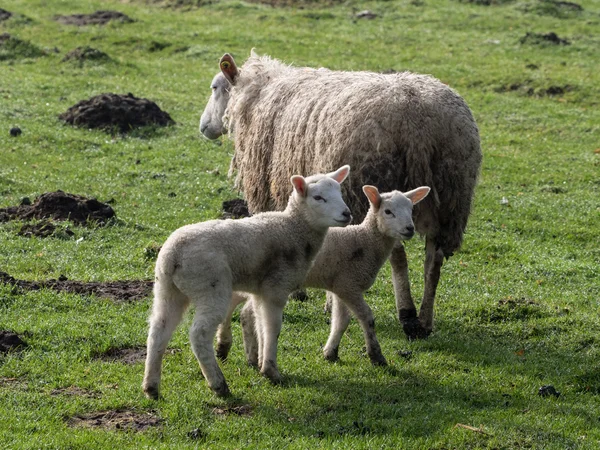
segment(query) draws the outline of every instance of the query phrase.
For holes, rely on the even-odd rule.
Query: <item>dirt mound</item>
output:
[[[5,354],[14,351],[20,350],[27,347],[27,343],[26,343],[15,333],[8,331],[0,330],[0,354]]]
[[[155,427],[160,425],[162,420],[156,416],[153,412],[139,412],[129,409],[119,409],[113,410],[98,412],[75,416],[67,420],[67,424],[72,427],[95,428],[110,430],[143,431],[151,427]]]
[[[86,100],[80,101],[58,117],[73,126],[102,129],[108,132],[117,130],[124,134],[135,128],[153,125],[166,126],[174,123],[169,114],[163,111],[153,102],[147,99],[137,98],[132,94],[122,95],[110,93],[104,93]]]
[[[145,361],[147,353],[145,347],[132,347],[130,348],[112,348],[105,352],[96,356],[95,359],[99,359],[103,361],[110,362],[121,362],[127,364],[134,364],[139,363]]]
[[[0,9],[0,22],[9,19],[12,15],[12,13],[8,11],[1,8]]]
[[[85,197],[66,193],[59,190],[54,192],[45,193],[36,198],[32,205],[27,198],[18,206],[4,208],[0,208],[0,222],[4,222],[17,219],[25,220],[32,219],[41,219],[70,220],[79,225],[85,225],[90,222],[94,222],[100,225],[106,224],[109,219],[115,217],[114,210],[108,205],[93,198],[89,199]]]
[[[20,236],[29,237],[38,237],[43,238],[53,236],[68,238],[74,236],[74,233],[68,226],[63,229],[61,229],[55,225],[52,221],[44,219],[44,220],[34,224],[27,223],[23,225],[17,234]]]
[[[111,21],[118,21],[122,23],[130,23],[135,21],[121,12],[108,10],[100,10],[90,14],[57,15],[54,19],[60,23],[66,25],[74,25],[78,26],[93,25],[104,25]]]
[[[109,61],[110,57],[105,53],[97,49],[87,46],[82,47],[78,47],[71,51],[66,54],[62,61],[65,62],[74,62],[83,63],[87,61],[94,61],[96,62]]]
[[[233,199],[222,202],[222,206],[223,212],[220,219],[237,219],[252,216],[249,212],[247,204],[245,200],[241,199]]]
[[[520,38],[520,44],[541,44],[564,45],[570,45],[570,43],[567,39],[563,39],[558,36],[555,32],[550,32],[546,34],[538,33],[527,32],[526,35]]]
[[[106,298],[117,301],[134,301],[144,299],[151,293],[153,282],[149,280],[115,281],[109,282],[89,282],[71,281],[63,277],[38,282],[34,281],[19,280],[12,277],[8,274],[0,271],[0,283],[9,284],[24,290],[39,290],[44,288],[51,289],[60,292],[74,293],[80,295],[94,295],[101,298]]]

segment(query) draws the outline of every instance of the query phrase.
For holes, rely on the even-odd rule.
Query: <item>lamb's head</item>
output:
[[[363,191],[367,197],[371,205],[371,210],[376,214],[377,222],[377,226],[380,232],[385,235],[400,240],[408,240],[413,237],[415,230],[412,216],[413,206],[422,200],[431,192],[429,187],[420,187],[405,193],[398,191],[393,191],[388,193],[380,194],[377,188],[373,186],[365,185]]]
[[[343,227],[349,224],[352,218],[349,208],[342,199],[340,184],[346,179],[349,173],[350,167],[347,164],[334,172],[325,175],[319,174],[305,178],[299,175],[291,176],[291,182],[294,188],[291,200],[295,205],[294,207],[302,212],[313,228]]]
[[[216,139],[227,132],[223,119],[230,97],[230,91],[240,73],[234,61],[230,54],[225,54],[221,59],[219,64],[221,71],[215,75],[211,83],[211,96],[201,116],[199,128],[201,133],[206,137],[210,139]]]

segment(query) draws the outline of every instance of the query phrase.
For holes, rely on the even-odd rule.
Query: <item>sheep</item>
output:
[[[426,338],[433,330],[434,301],[444,258],[449,258],[461,245],[471,208],[482,157],[478,128],[467,104],[455,91],[431,76],[407,72],[387,74],[292,67],[268,56],[259,56],[253,52],[239,71],[232,56],[226,53],[220,60],[220,71],[211,82],[213,92],[201,116],[200,129],[206,138],[215,139],[227,132],[235,139],[235,150],[230,167],[230,175],[236,174],[236,186],[242,190],[252,213],[283,209],[285,188],[289,174],[329,170],[344,160],[353,167],[353,173],[344,187],[344,196],[356,220],[363,221],[369,204],[363,200],[360,188],[364,185],[375,185],[383,192],[394,190],[406,191],[411,186],[429,186],[433,192],[414,209],[415,229],[425,237],[424,292],[418,317],[410,288],[407,257],[403,245],[396,245],[390,257],[398,318],[409,339]]]
[[[195,306],[195,313],[190,332],[191,345],[208,385],[217,396],[227,397],[231,392],[216,361],[212,343],[218,326],[226,316],[234,291],[244,291],[252,295],[260,325],[264,331],[264,349],[261,373],[274,383],[281,383],[282,377],[277,366],[277,340],[281,328],[282,314],[289,293],[298,288],[304,279],[330,227],[346,226],[352,219],[349,209],[342,199],[340,183],[347,177],[350,168],[346,165],[327,175],[314,175],[307,178],[297,175],[291,177],[293,191],[285,211],[264,213],[240,220],[214,220],[185,226],[172,233],[160,250],[155,267],[154,299],[149,325],[145,371],[142,388],[148,398],[158,399],[162,358],[172,334],[190,303]]]
[[[324,242],[303,284],[306,287],[326,289],[332,307],[331,332],[323,351],[325,359],[332,361],[338,360],[338,349],[342,336],[350,321],[349,309],[357,318],[363,331],[368,355],[373,365],[388,365],[375,334],[373,313],[364,299],[364,292],[372,286],[381,267],[389,257],[396,243],[411,239],[414,234],[414,224],[412,218],[413,206],[423,200],[430,192],[430,188],[425,186],[403,193],[397,191],[381,194],[375,186],[363,186],[363,191],[369,202],[370,208],[362,224],[329,230]],[[242,327],[246,357],[250,365],[259,366],[261,350],[261,332],[258,328],[255,333],[253,302],[248,301],[241,312],[240,319]],[[220,326],[217,333],[217,354],[222,360],[226,359],[232,343],[231,326],[232,314],[237,306],[248,298],[240,293],[235,293],[227,316]]]

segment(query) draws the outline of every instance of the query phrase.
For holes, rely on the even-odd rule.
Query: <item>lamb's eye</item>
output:
[[[318,195],[314,196],[313,199],[317,201],[321,201],[326,202],[326,200],[322,197]]]
[[[391,210],[387,209],[384,210],[384,211],[387,215],[391,215],[392,214]]]

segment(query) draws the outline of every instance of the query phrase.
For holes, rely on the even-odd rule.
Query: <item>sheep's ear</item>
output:
[[[291,177],[291,182],[296,192],[302,197],[306,197],[307,195],[307,185],[304,177],[300,175],[295,175]]]
[[[422,200],[429,194],[430,190],[430,188],[426,186],[424,186],[417,188],[403,194],[412,201],[413,205],[418,203]]]
[[[375,186],[368,185],[364,185],[362,189],[371,204],[377,209],[379,209],[381,202],[381,198],[380,194],[378,190]]]
[[[332,178],[336,181],[341,184],[347,177],[349,174],[350,170],[350,166],[349,165],[345,165],[340,168],[334,172],[328,174],[326,175]]]
[[[221,57],[219,64],[220,69],[228,81],[233,85],[236,81],[239,74],[237,67],[233,58],[230,54],[226,53]]]

